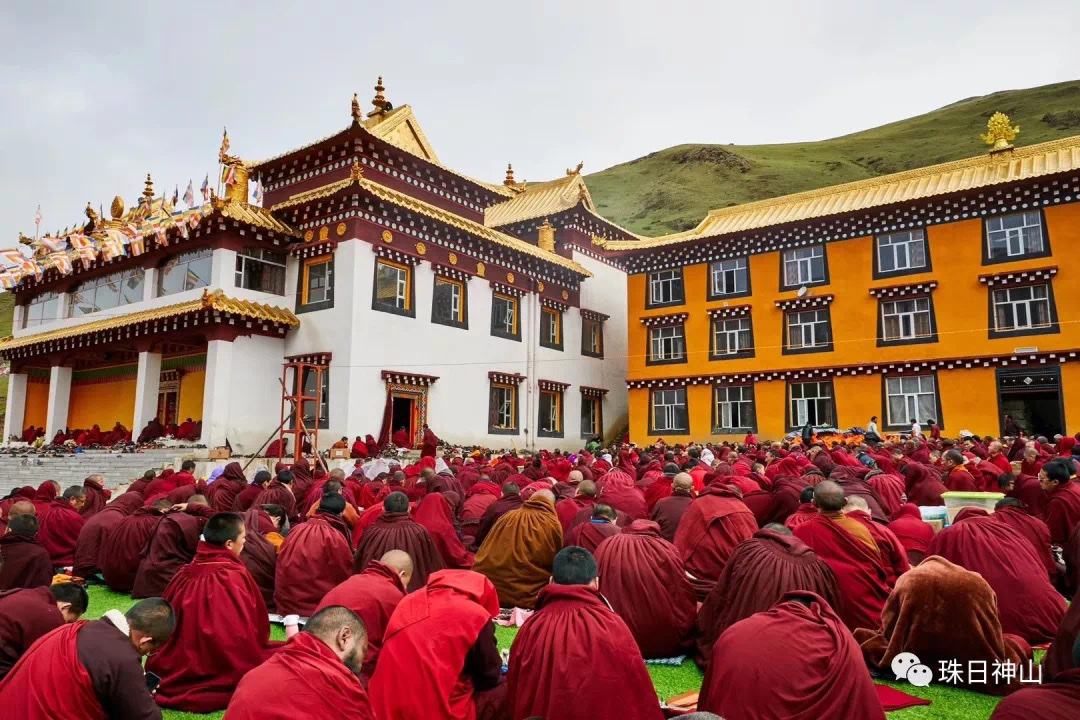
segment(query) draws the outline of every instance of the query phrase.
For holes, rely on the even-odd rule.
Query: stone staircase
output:
[[[191,456],[190,451],[174,450],[152,450],[144,453],[124,454],[114,454],[103,451],[94,451],[58,457],[22,457],[0,456],[0,498],[16,487],[28,485],[36,487],[45,480],[56,480],[64,490],[71,485],[81,485],[88,475],[97,474],[104,476],[106,488],[128,483],[150,469],[158,471],[167,465],[172,465],[178,469],[183,459]]]

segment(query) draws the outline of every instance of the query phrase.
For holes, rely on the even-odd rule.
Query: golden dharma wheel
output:
[[[415,248],[418,254],[422,256],[426,254],[426,245],[422,242],[416,242]]]
[[[458,262],[458,258],[455,252],[450,252],[448,255],[448,260],[450,264],[456,266]]]
[[[336,233],[339,237],[344,235],[346,231],[347,227],[345,223],[341,222],[336,227]]]
[[[512,272],[508,272],[506,276],[506,278],[507,282],[512,284],[515,280],[515,276]]]
[[[381,236],[383,241],[387,243],[392,243],[393,239],[393,234],[388,230],[383,230]]]
[[[304,242],[311,242],[314,237],[314,231],[310,229],[305,232],[304,237]]]

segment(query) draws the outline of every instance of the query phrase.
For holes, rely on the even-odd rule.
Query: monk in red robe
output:
[[[411,448],[412,446],[407,429],[403,426],[398,428],[398,430],[393,433],[391,440],[394,445],[399,448]]]
[[[827,718],[843,718],[847,720],[885,720],[885,715],[857,643],[839,617],[821,597],[805,590],[788,592],[777,605],[765,612],[760,612],[729,627],[714,645],[712,657],[702,685],[697,708],[735,720],[746,718],[784,718],[788,720],[817,720]]]
[[[346,607],[362,619],[368,637],[367,650],[362,659],[361,676],[367,681],[373,674],[384,639],[385,631],[394,610],[405,595],[405,589],[412,577],[412,562],[407,553],[399,550],[390,550],[377,561],[371,561],[361,573],[352,576],[326,594],[316,609],[316,615],[322,609],[336,605]]]
[[[661,720],[664,716],[635,638],[622,618],[610,609],[598,591],[597,564],[591,554],[579,547],[566,547],[554,559],[552,582],[541,590],[537,599],[535,615],[522,627],[514,641],[507,676],[507,695],[511,718],[543,717],[547,720]],[[589,671],[566,659],[572,657],[588,658]]]
[[[844,514],[861,522],[869,532],[881,555],[882,565],[887,571],[886,583],[892,588],[899,576],[911,569],[905,549],[899,540],[886,525],[873,521],[863,498],[855,496],[846,498]]]
[[[771,524],[755,533],[752,538],[737,545],[717,582],[698,612],[696,645],[699,652],[695,659],[702,668],[707,667],[715,642],[726,629],[753,614],[769,610],[788,592],[799,590],[812,592],[826,600],[830,607],[838,607],[841,601],[836,578],[830,567],[784,526]]]
[[[37,428],[31,424],[29,427],[25,429],[22,435],[22,441],[28,443],[33,443],[37,436]]]
[[[423,428],[421,452],[421,457],[430,457],[435,458],[438,445],[440,441],[427,424],[423,424]]]
[[[230,511],[237,497],[244,489],[248,483],[241,465],[235,461],[227,464],[221,476],[210,485],[207,495],[211,508],[216,512],[225,512]]]
[[[288,534],[277,559],[275,583],[275,604],[279,615],[295,614],[305,617],[310,616],[326,593],[349,577],[353,558],[350,532],[341,515],[345,508],[345,500],[340,495],[330,494],[323,497],[315,516],[299,525]]]
[[[111,609],[99,620],[67,623],[45,635],[26,652],[0,684],[0,708],[17,709],[16,716],[30,720],[99,720],[107,717],[128,720],[160,720],[161,712],[148,688],[140,657],[164,645],[175,625],[175,618],[169,605],[158,597],[139,601],[125,613]]]
[[[582,480],[577,486],[573,497],[556,501],[555,509],[563,529],[564,539],[569,532],[574,519],[578,513],[585,509],[594,507],[597,501],[596,496],[598,491],[594,482],[590,480]]]
[[[620,533],[621,529],[617,524],[617,514],[614,508],[604,502],[591,507],[591,520],[571,526],[570,530],[565,536],[563,544],[566,548],[573,545],[583,547],[593,553],[604,540]]]
[[[690,645],[697,612],[695,591],[686,576],[682,560],[674,545],[661,537],[657,523],[639,519],[616,535],[602,542],[595,553],[602,591],[613,609],[626,623],[645,658],[666,658],[685,653]]]
[[[156,474],[154,470],[146,470],[141,477],[133,481],[128,487],[127,492],[133,492],[141,494],[146,498],[144,494],[150,483],[156,478]]]
[[[272,516],[263,508],[251,508],[243,514],[246,532],[244,551],[239,557],[250,573],[260,592],[268,611],[275,612],[276,608],[274,600],[277,549],[267,536],[276,535],[279,528]]]
[[[474,569],[490,579],[498,591],[499,602],[505,607],[533,608],[538,591],[550,581],[553,558],[563,546],[562,529],[554,509],[554,494],[548,490],[539,490],[518,509],[511,511],[498,520],[475,557]]]
[[[753,514],[741,501],[737,490],[728,485],[713,483],[704,488],[699,497],[693,501],[681,520],[674,542],[680,553],[699,599],[704,599],[713,587],[734,547],[740,542],[751,537],[758,528],[757,522]]]
[[[9,519],[7,533],[0,538],[0,591],[35,587],[49,584],[53,574],[53,566],[47,551],[37,540],[38,528],[38,520],[29,504],[17,503],[13,506]]]
[[[673,479],[671,495],[657,501],[651,512],[650,519],[659,525],[661,536],[672,543],[686,511],[690,506],[694,497],[692,476],[686,473],[679,473]]]
[[[137,441],[138,444],[150,443],[164,436],[165,432],[164,427],[157,418],[152,418],[142,430],[139,435]]]
[[[812,519],[818,513],[817,508],[813,503],[814,487],[805,487],[800,494],[800,503],[794,512],[784,520],[784,526],[789,529],[793,529],[798,526]]]
[[[501,487],[501,497],[486,508],[478,523],[473,547],[479,548],[494,525],[501,517],[512,510],[520,508],[524,502],[520,495],[520,486],[513,482],[506,482]]]
[[[139,508],[130,515],[122,519],[103,541],[98,556],[98,564],[107,585],[116,592],[129,593],[133,586],[137,573],[142,551],[157,525],[172,504],[166,499],[162,499],[155,502],[152,506]]]
[[[1064,576],[1064,568],[1057,563],[1051,550],[1049,529],[1043,521],[1027,513],[1018,499],[1006,497],[997,503],[992,518],[1011,527],[1027,539],[1047,570],[1048,577],[1052,584],[1058,585]]]
[[[889,523],[888,528],[899,540],[906,553],[911,566],[917,565],[925,558],[934,535],[933,528],[923,520],[919,508],[912,503],[906,503],[898,510],[894,519]]]
[[[358,720],[376,720],[368,696],[359,678],[361,659],[364,655],[367,637],[362,619],[346,608],[339,605],[326,607],[311,617],[302,631],[264,663],[246,674],[237,687],[224,717],[230,720],[290,720],[303,717],[331,718],[343,715]]]
[[[1013,528],[990,517],[975,516],[955,523],[936,534],[928,553],[940,556],[968,570],[979,573],[996,593],[1002,630],[1021,637],[1033,645],[1052,640],[1066,609],[1065,601],[1049,582],[1045,567],[1027,540]]]
[[[273,478],[269,471],[263,470],[257,472],[250,483],[235,497],[231,510],[233,512],[244,512],[251,508],[255,503],[255,501],[269,484]]]
[[[192,436],[195,429],[195,424],[190,416],[184,422],[179,425],[176,436],[177,440],[193,440]]]
[[[32,502],[34,506],[36,515],[40,516],[45,509],[60,495],[60,488],[59,484],[51,480],[46,480],[39,485],[36,491]]]
[[[1042,684],[1028,685],[1000,702],[991,716],[991,720],[1031,720],[1035,718],[1042,720],[1073,720],[1080,715],[1080,644],[1075,650],[1074,668],[1059,674],[1050,681],[1044,679]]]
[[[1050,531],[1051,543],[1064,546],[1076,527],[1080,526],[1080,481],[1069,479],[1073,472],[1065,461],[1055,460],[1045,464],[1040,471],[1039,477],[1041,486],[1048,497],[1044,514],[1044,518]]]
[[[55,500],[39,515],[39,526],[38,539],[48,552],[54,567],[66,567],[72,565],[77,540],[85,521],[80,511],[85,502],[85,489],[80,486],[70,486],[64,493],[62,497]]]
[[[629,475],[618,470],[611,470],[603,476],[598,484],[602,486],[598,502],[609,504],[617,510],[626,514],[631,520],[646,519],[649,513],[645,502],[644,491],[636,486],[633,478]]]
[[[289,471],[283,471],[268,483],[264,490],[255,498],[252,504],[258,506],[271,504],[283,506],[291,523],[295,523],[299,518],[297,507],[297,500],[292,490],[293,474]]]
[[[818,517],[795,528],[793,534],[805,543],[830,566],[837,578],[842,600],[839,612],[849,628],[880,626],[881,611],[891,590],[888,583],[889,571],[884,565],[880,549],[869,529],[858,520],[843,514],[845,499],[842,488],[831,480],[816,485],[814,501],[820,512]]]
[[[268,615],[257,587],[238,556],[243,550],[246,532],[242,517],[233,513],[218,513],[207,521],[194,560],[180,569],[169,584],[163,597],[176,613],[177,629],[160,651],[147,661],[146,669],[162,678],[156,698],[161,707],[195,713],[215,712],[226,707],[237,684],[246,672],[267,659],[277,643],[271,643]]]
[[[399,491],[388,493],[382,504],[383,511],[370,527],[365,530],[357,549],[353,566],[354,572],[361,572],[372,561],[380,558],[391,550],[402,550],[410,556],[413,564],[413,573],[406,587],[410,593],[424,586],[430,574],[445,567],[443,559],[428,530],[410,517],[407,495]]]
[[[84,480],[85,500],[80,512],[84,517],[88,519],[105,507],[111,496],[111,491],[104,488],[104,478],[100,475],[91,475]]]
[[[466,550],[455,526],[451,507],[444,494],[436,492],[426,495],[420,503],[413,516],[414,520],[427,529],[440,553],[446,567],[467,569],[473,567],[474,555]]]
[[[86,443],[88,447],[96,444],[100,444],[104,441],[104,436],[98,424],[94,424],[87,434]]]
[[[471,546],[474,542],[480,520],[486,510],[500,498],[501,491],[498,486],[488,481],[477,481],[466,491],[466,498],[463,505],[461,519],[465,543]],[[556,508],[558,513],[558,503]]]
[[[115,498],[99,512],[87,519],[76,541],[76,547],[73,557],[73,567],[72,574],[76,577],[87,578],[99,572],[98,563],[98,554],[105,537],[127,516],[143,505],[143,496],[136,492],[127,492]]]
[[[942,457],[942,464],[946,471],[943,482],[950,492],[975,492],[981,490],[980,485],[965,467],[963,454],[959,450],[953,449],[944,453]]]
[[[161,519],[154,529],[143,551],[131,593],[133,598],[141,598],[162,596],[169,583],[179,570],[194,559],[200,542],[200,537],[207,522],[215,513],[207,505],[205,497],[194,494],[188,503],[176,506]]]
[[[944,505],[941,494],[950,490],[938,477],[938,471],[916,462],[909,462],[901,468],[906,480],[906,494],[909,502],[917,506],[939,506]]]
[[[81,584],[73,582],[63,582],[48,587],[44,586],[0,592],[0,681],[4,678],[15,664],[37,639],[66,623],[76,622],[86,610],[88,605],[88,596]]]
[[[267,458],[283,458],[289,454],[288,447],[288,437],[273,440],[267,447],[265,454]]]
[[[467,570],[441,570],[432,574],[424,587],[402,599],[389,620],[376,669],[369,686],[372,705],[379,720],[415,720],[419,718],[438,718],[442,720],[472,720],[477,717],[501,717],[505,703],[504,686],[500,686],[502,660],[499,655],[492,620],[499,612],[498,598],[492,583],[480,574]],[[410,678],[409,691],[402,692],[401,678]]]
[[[351,447],[350,456],[351,459],[365,459],[369,457],[366,444],[360,436],[356,436],[355,440]]]
[[[1025,667],[1033,660],[1030,646],[1020,637],[1002,634],[994,591],[980,575],[966,570],[938,556],[932,556],[899,579],[883,610],[881,627],[876,629],[856,629],[855,635],[869,664],[884,672],[890,669],[893,659],[901,653],[914,653],[922,664],[935,669],[945,662],[956,660],[965,668],[972,662],[982,662],[989,668],[1006,662]],[[1020,686],[1017,678],[1000,682],[988,672],[984,682],[959,681],[960,686],[970,690],[996,695],[1004,695]]]

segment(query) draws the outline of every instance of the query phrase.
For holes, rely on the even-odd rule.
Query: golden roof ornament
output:
[[[386,88],[383,85],[383,78],[379,76],[375,88],[376,94],[372,101],[375,110],[368,113],[368,117],[372,117],[383,113],[389,110],[390,105],[383,94]]]
[[[1020,130],[1019,126],[1012,126],[1009,117],[1001,112],[995,112],[989,119],[987,123],[987,133],[979,135],[982,140],[991,146],[991,154],[1014,148],[1010,143],[1016,137]]]
[[[354,124],[361,124],[363,121],[363,117],[358,97],[358,93],[354,93],[351,104],[351,115]]]
[[[113,198],[110,208],[110,214],[113,220],[120,220],[123,216],[125,207],[123,199],[118,195]]]
[[[566,175],[569,176],[576,175],[580,174],[583,167],[583,161],[578,163],[578,164],[573,170],[569,169],[566,170]]]
[[[150,173],[147,173],[144,190],[142,194],[146,206],[148,209],[151,205],[154,195],[153,185]]]
[[[358,161],[354,161],[350,169],[350,180],[358,180],[363,179],[363,169]]]
[[[231,144],[227,132],[227,127],[223,132],[223,137],[219,152],[219,163],[224,165],[243,166],[244,162],[240,157],[228,154]]]
[[[505,179],[503,184],[508,187],[512,187],[517,184],[514,179],[514,174],[512,164],[508,163],[506,171]]]

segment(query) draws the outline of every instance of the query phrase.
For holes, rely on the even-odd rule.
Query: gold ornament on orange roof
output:
[[[997,111],[989,119],[987,123],[987,133],[979,136],[985,143],[991,146],[991,153],[1007,150],[1013,147],[1010,143],[1020,131],[1020,126],[1012,126],[1009,116]]]
[[[568,291],[564,289],[561,294],[561,296],[563,300],[567,300],[569,299],[569,295]]]

